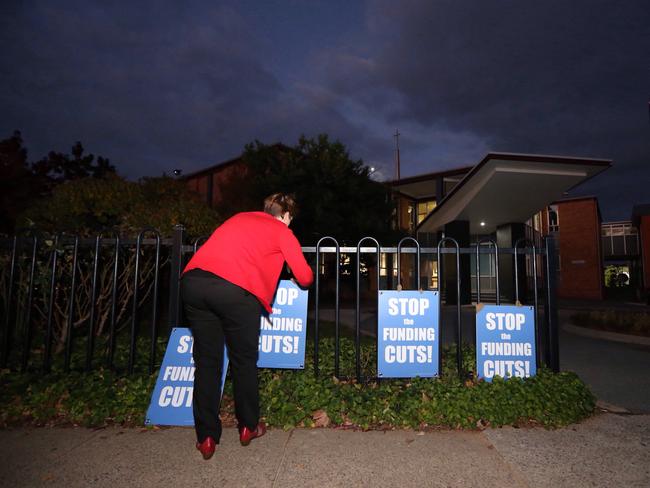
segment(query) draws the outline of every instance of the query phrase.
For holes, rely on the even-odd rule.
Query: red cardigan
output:
[[[208,240],[200,248],[185,267],[184,272],[197,268],[213,273],[248,291],[257,297],[267,311],[271,312],[271,304],[285,260],[299,284],[306,287],[313,283],[313,273],[303,255],[300,244],[288,226],[269,214],[262,212],[244,212],[233,216],[216,229]]]

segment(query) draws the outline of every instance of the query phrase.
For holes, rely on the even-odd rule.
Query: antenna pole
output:
[[[400,155],[399,140],[399,136],[401,135],[397,129],[394,135],[396,142],[396,180],[399,181],[400,179]]]

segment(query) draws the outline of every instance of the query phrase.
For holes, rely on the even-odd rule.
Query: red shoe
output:
[[[202,443],[197,442],[196,447],[201,453],[204,459],[206,460],[210,459],[213,455],[216,449],[216,444],[213,438],[208,436]]]
[[[240,442],[242,446],[248,446],[253,439],[259,437],[263,436],[266,432],[266,426],[264,422],[259,422],[256,428],[252,432],[248,427],[244,427],[239,429],[240,437]]]

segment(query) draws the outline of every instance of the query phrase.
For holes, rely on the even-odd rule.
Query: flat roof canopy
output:
[[[494,232],[499,225],[517,222],[524,222],[552,202],[561,198],[565,192],[580,184],[611,166],[610,160],[504,153],[490,153],[465,176],[438,204],[432,213],[419,224],[417,232],[435,232],[441,230],[445,224],[456,220],[469,221],[471,234],[488,234]]]

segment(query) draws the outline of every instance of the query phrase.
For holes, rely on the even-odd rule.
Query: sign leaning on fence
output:
[[[194,425],[192,404],[194,376],[195,367],[192,354],[193,338],[189,328],[173,328],[171,334],[145,419],[145,425],[163,425],[190,426]],[[229,362],[226,348],[224,346],[224,361],[221,382],[221,388],[222,394]]]
[[[259,348],[258,367],[281,368],[304,368],[308,295],[306,290],[301,289],[291,281],[281,281],[272,306],[273,312],[269,317],[262,316]],[[193,339],[189,328],[173,328],[145,420],[146,425],[166,425],[189,426],[194,425],[192,402],[194,375],[195,368],[192,355]],[[224,346],[224,361],[221,382],[222,394],[229,362],[227,350]]]
[[[505,378],[512,377],[528,377],[536,375],[536,354],[534,309],[530,306],[508,306],[486,305],[478,304],[476,318],[476,356],[478,376],[490,382],[495,375]]]
[[[272,312],[269,316],[263,315],[261,319],[259,346],[258,367],[298,369],[303,369],[305,362],[305,350],[307,319],[308,291],[302,289],[290,280],[282,280],[278,287],[272,307]]]
[[[439,297],[437,291],[385,291],[378,291],[378,375],[382,377],[432,377],[438,375],[439,355]]]

